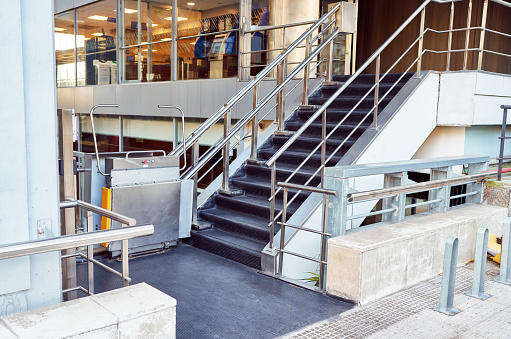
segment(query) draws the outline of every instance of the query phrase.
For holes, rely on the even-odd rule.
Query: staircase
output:
[[[192,236],[186,241],[191,245],[257,269],[261,268],[260,253],[269,240],[270,203],[267,199],[271,196],[270,169],[260,165],[247,163],[230,178],[230,190],[242,190],[244,194],[237,196],[213,195],[199,211],[199,219],[212,225],[210,229],[192,230]],[[286,180],[289,176],[321,141],[322,124],[320,118],[311,125],[279,159],[277,163],[277,182]],[[375,75],[362,74],[327,108],[327,135],[338,124],[374,84]],[[322,87],[309,97],[309,106],[302,106],[285,122],[285,129],[291,133],[298,130],[312,115],[316,110],[316,106],[321,106],[350,76],[334,76],[332,82],[324,83]],[[362,102],[327,141],[326,155],[327,159],[361,121],[373,106],[374,90]],[[321,164],[321,153],[319,148],[289,182],[297,184],[305,184]],[[365,130],[372,125],[372,112],[326,165],[335,166]],[[258,160],[265,162],[291,137],[280,134],[273,136],[258,149]],[[379,113],[383,110],[410,78],[413,74],[406,74],[379,105]],[[382,81],[379,88],[380,98],[387,93],[402,74],[389,74]],[[288,205],[287,215],[288,219],[306,199],[309,194],[301,192],[292,204]],[[277,196],[275,211],[276,215],[282,209],[282,194]],[[315,186],[320,184],[320,172],[307,185]],[[289,197],[297,193],[289,190]],[[275,233],[280,229],[275,223]]]

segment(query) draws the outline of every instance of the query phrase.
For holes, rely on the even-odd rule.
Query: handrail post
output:
[[[198,172],[191,178],[193,179],[192,208],[192,224],[197,226],[198,222],[198,208],[197,204],[198,186]],[[192,168],[195,167],[198,162],[199,158],[200,149],[198,140],[193,143],[191,150],[191,164]],[[186,158],[186,153],[184,155]]]
[[[118,148],[119,152],[123,152],[123,148],[124,130],[123,125],[124,127],[123,116],[121,115],[119,115],[119,129],[118,144]]]
[[[321,188],[324,188],[324,178],[326,163],[326,151],[327,129],[327,120],[326,111],[325,109],[322,113],[322,135],[321,156]]]
[[[270,226],[269,245],[270,249],[273,249],[274,232],[275,216],[275,202],[276,198],[275,194],[276,176],[276,163],[273,163],[271,171],[271,192],[270,213]]]
[[[93,249],[94,245],[91,245],[87,246],[87,257],[88,279],[88,294],[93,296],[94,292],[94,271],[93,262],[89,260],[89,257],[93,259],[94,255]],[[90,232],[89,233],[94,231],[93,216],[91,211],[86,211],[87,217],[87,232]]]
[[[286,213],[287,215],[287,206],[288,188],[284,186],[283,199],[283,207],[282,212],[280,234],[279,259],[278,272],[278,276],[282,276],[283,266],[283,260],[284,252],[283,252],[285,244],[285,225],[287,218]]]
[[[511,218],[504,218],[503,228],[502,245],[501,255],[500,274],[494,281],[505,284],[511,285]]]
[[[477,70],[482,70],[483,52],[485,39],[485,35],[487,18],[488,4],[488,0],[484,0],[483,10],[482,17],[481,29],[479,49],[478,62]]]
[[[382,214],[382,221],[400,222],[404,219],[405,213],[406,193],[401,193],[394,197],[384,198],[382,203],[383,209],[388,209],[395,208],[395,211],[391,213]],[[407,176],[407,172],[398,172],[394,173],[384,174],[384,188],[397,187],[405,185],[405,181]]]
[[[230,145],[230,141],[227,141],[224,146],[222,151],[223,161],[222,189],[223,191],[228,192],[229,190],[229,161]],[[224,116],[223,136],[226,138],[228,134],[231,127],[231,110],[229,109]]]
[[[126,240],[121,240],[121,255],[122,273],[123,287],[125,287],[129,286],[129,282],[127,278],[129,277],[129,258],[128,254],[129,248],[128,243],[128,239],[124,239]],[[120,224],[122,228],[129,226],[125,224],[124,224]]]
[[[458,238],[454,237],[448,237],[445,244],[444,260],[442,278],[440,299],[440,303],[432,308],[435,310],[448,315],[453,315],[462,311],[454,307],[453,308],[453,303],[455,283],[456,270],[458,251]]]
[[[420,33],[420,38],[418,44],[418,55],[417,68],[417,72],[416,76],[419,78],[420,76],[422,63],[423,45],[424,36],[425,20],[425,8],[423,8],[421,12]]]
[[[465,294],[472,297],[484,300],[489,298],[491,295],[484,293],[484,288],[486,273],[486,258],[487,254],[488,238],[489,233],[488,228],[480,227],[477,232],[475,255],[474,266],[473,282],[471,290],[466,292]]]
[[[284,104],[284,91],[282,88],[277,94],[277,101],[276,120],[278,123],[278,131],[282,131],[283,130],[283,126]],[[280,85],[283,81],[283,63],[280,63],[277,67],[277,85]]]
[[[378,112],[379,96],[380,72],[380,68],[381,54],[378,54],[377,58],[376,59],[375,82],[374,104],[373,119],[373,129],[375,130],[378,128],[377,121]]]
[[[449,71],[450,69],[451,53],[453,28],[454,14],[454,2],[451,2],[450,22],[449,25],[448,43],[447,58],[447,62],[446,71]]]
[[[251,152],[250,159],[255,161],[256,157],[258,140],[258,123],[257,116],[256,114],[252,120],[252,129],[251,148]],[[254,110],[257,106],[259,101],[259,94],[260,84],[258,84],[254,87],[253,92],[253,108]]]
[[[335,39],[331,41],[329,46],[328,49],[327,69],[326,81],[332,81],[333,72],[334,44]],[[330,34],[334,33],[333,32],[334,26],[333,24],[330,30]]]
[[[303,72],[304,72],[303,77],[304,81],[303,86],[303,93],[302,104],[304,105],[308,105],[308,92],[309,72],[309,64],[308,64],[304,67]],[[309,55],[310,51],[310,36],[311,38],[310,34],[305,40],[306,44],[305,49],[305,54],[304,59],[307,59]]]
[[[431,205],[429,210],[434,213],[436,212],[443,213],[447,212],[450,206],[450,186],[448,185],[440,188],[436,190],[430,191],[429,195],[431,200],[441,199],[441,201],[437,203]],[[431,168],[431,181],[447,179],[452,177],[452,167],[450,166],[439,168]]]
[[[464,61],[463,66],[463,70],[467,70],[468,58],[468,53],[470,34],[471,23],[472,7],[472,0],[470,0],[468,5],[467,22],[467,26],[465,44]]]
[[[504,153],[504,149],[506,137],[507,118],[507,114],[508,108],[502,104],[501,108],[503,109],[503,116],[502,125],[501,136],[499,137],[500,141],[499,159],[498,170],[498,181],[501,181]]]
[[[318,284],[321,291],[326,289],[325,283],[326,279],[325,280],[326,269],[325,271],[326,266],[325,264],[326,260],[327,240],[327,234],[328,217],[329,195],[327,194],[324,195],[323,211],[323,215],[321,237],[320,267],[319,278]]]

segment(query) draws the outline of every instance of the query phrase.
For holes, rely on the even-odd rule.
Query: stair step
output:
[[[361,96],[345,96],[341,95],[332,102],[330,106],[338,108],[351,109],[361,100]],[[374,105],[374,98],[369,96],[360,102],[357,108],[360,109],[371,109]],[[313,96],[309,98],[309,103],[312,105],[323,105],[329,98],[329,96]],[[392,96],[388,96],[380,102],[379,106],[379,110],[383,110],[393,97]]]
[[[344,137],[353,131],[357,126],[357,124],[344,122],[336,128],[337,124],[335,123],[328,123],[327,121],[326,128],[327,135],[336,127],[335,133],[330,137],[333,138],[344,139]],[[306,135],[312,135],[321,136],[322,130],[322,122],[314,122],[303,132],[305,136]],[[303,126],[303,121],[288,121],[285,126],[288,130],[292,131],[296,131]],[[354,136],[360,136],[364,132],[365,128],[369,127],[372,123],[366,121],[369,119],[365,119],[365,120],[357,129],[354,134]]]
[[[356,84],[348,86],[340,95],[347,96],[363,96],[369,92],[368,97],[374,97],[374,80],[372,83],[362,84]],[[392,95],[396,93],[404,86],[405,82],[401,82],[397,84],[391,83],[380,83],[379,88],[379,96],[381,97],[391,91],[388,95]],[[337,85],[324,85],[319,89],[319,93],[323,95],[329,96],[335,93],[344,83],[337,83]]]
[[[269,178],[271,174],[271,169],[265,166],[245,165],[245,171],[248,175],[252,177],[265,178]],[[291,183],[303,185],[312,177],[315,171],[308,168],[302,168],[295,173],[289,182]],[[289,166],[281,164],[276,165],[276,178],[277,182],[282,181],[286,181],[292,173],[293,174],[297,167],[295,166]],[[321,179],[319,173],[317,173],[314,179],[306,185],[315,186],[319,185]]]
[[[228,213],[223,209],[215,207],[209,209],[201,210],[199,215],[201,219],[213,223],[215,229],[226,231],[237,234],[243,235],[252,239],[256,239],[262,241],[268,241],[269,235],[269,229],[268,225],[270,221],[269,216],[269,212],[267,219],[262,216],[257,216],[253,214],[244,213],[241,211],[236,212],[235,210],[230,209]]]
[[[370,83],[374,84],[375,78],[375,74],[360,74],[355,80],[352,84]],[[391,82],[394,83],[402,76],[402,73],[389,73],[383,78],[382,82],[387,83]],[[332,81],[343,83],[347,81],[352,75],[332,75]],[[414,73],[407,73],[400,82],[406,82]],[[384,75],[381,73],[380,78]]]
[[[226,258],[254,268],[260,270],[261,268],[261,261],[260,254],[268,242],[268,240],[264,241],[258,241],[247,237],[213,228],[200,231],[191,230],[191,237],[186,239],[185,242],[193,246]]]
[[[367,115],[368,115],[369,109],[358,109],[351,112],[351,109],[343,109],[332,107],[326,109],[327,115],[327,122],[337,123],[346,117],[350,113],[344,122],[350,124],[356,124]],[[316,107],[315,109],[311,110],[302,109],[297,111],[296,118],[297,116],[298,121],[306,121],[317,111]],[[368,118],[365,120],[371,122],[372,120],[372,114],[369,114]],[[321,123],[322,119],[321,115],[314,121]]]
[[[264,226],[268,224],[270,219],[270,203],[269,198],[252,195],[247,195],[233,198],[221,195],[216,195],[215,198],[216,205],[226,209],[232,211],[236,214],[229,213],[228,217],[232,215],[239,219],[237,214],[244,213],[242,217],[247,218],[262,219],[262,221],[257,223],[256,228],[260,225]],[[287,213],[288,217],[292,215],[299,206],[294,203],[287,206]],[[281,199],[277,199],[275,205],[275,215],[281,211],[283,203]]]
[[[241,177],[232,178],[230,183],[234,186],[242,189],[249,194],[269,198],[271,194],[271,185],[270,178],[263,179],[259,178],[256,180],[246,176]],[[308,192],[300,192],[295,201],[297,203],[301,203],[306,200],[309,194]],[[297,190],[289,189],[288,191],[290,196],[294,196]],[[282,191],[277,194],[277,199],[282,199]]]
[[[303,161],[309,154],[309,152],[301,152],[296,150],[288,149],[279,157],[278,163],[283,163],[292,164],[296,166],[300,165]],[[258,157],[265,160],[269,160],[279,149],[275,147],[270,148],[260,149],[258,152]],[[311,167],[315,169],[321,165],[321,153],[314,153],[310,158],[305,164],[305,167]],[[329,166],[333,166],[337,164],[340,160],[344,154],[341,150],[326,164]],[[330,156],[327,152],[327,160],[329,156]]]
[[[321,137],[306,136],[302,135],[295,140],[293,144],[287,149],[292,150],[301,150],[308,153],[315,149],[322,141]],[[338,133],[340,135],[333,136],[326,140],[326,152],[334,152],[340,144],[344,141],[345,137],[345,133]],[[273,136],[272,141],[274,146],[281,147],[290,139],[290,137],[278,136]],[[356,140],[357,136],[352,136],[347,140],[345,142],[338,152],[345,152],[353,145]],[[359,136],[363,131],[364,129],[360,128]],[[321,148],[320,148],[315,152],[321,152]]]

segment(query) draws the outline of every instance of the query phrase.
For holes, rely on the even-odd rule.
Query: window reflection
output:
[[[73,10],[56,15],[54,19],[55,21],[55,39],[56,67],[57,73],[56,77],[57,81],[57,87],[61,87],[76,86],[75,51],[74,19]]]

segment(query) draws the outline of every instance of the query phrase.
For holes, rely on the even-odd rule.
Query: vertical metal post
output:
[[[499,137],[500,141],[499,159],[498,172],[498,181],[501,181],[502,173],[504,150],[506,134],[507,118],[507,110],[508,110],[506,106],[502,105],[501,108],[503,108],[503,118],[502,123],[501,136]]]
[[[227,141],[223,148],[222,154],[223,158],[223,164],[222,185],[222,190],[229,191],[229,161],[230,145],[230,141]],[[231,127],[231,110],[229,109],[224,115],[224,127],[223,131],[224,133],[224,138],[226,138],[228,134]],[[223,105],[226,106],[226,104]]]
[[[325,278],[326,259],[327,241],[327,234],[326,236],[327,231],[328,217],[329,195],[325,194],[324,196],[323,213],[322,228],[321,243],[321,247],[320,258],[321,262],[320,265],[319,280],[318,284],[320,289],[325,290],[326,287],[325,284],[326,279]]]
[[[333,72],[334,44],[335,39],[331,41],[328,48],[327,71],[326,80],[328,81],[332,81]],[[332,34],[334,25],[332,25],[332,27],[330,30],[330,34]]]
[[[93,296],[94,292],[94,265],[92,261],[88,260],[87,259],[88,279],[88,294]],[[87,211],[87,232],[90,233],[94,231],[93,216],[91,211]],[[94,254],[93,249],[94,245],[91,245],[87,246],[87,258],[89,259],[93,259]]]
[[[303,72],[304,72],[303,77],[304,81],[303,86],[303,93],[302,104],[304,105],[308,105],[308,93],[309,73],[309,64],[308,64],[304,67]],[[308,58],[309,57],[310,49],[310,35],[306,37],[305,41],[306,43],[304,55],[304,60]]]
[[[468,58],[468,53],[470,34],[471,21],[472,7],[472,0],[470,0],[468,5],[467,22],[467,26],[465,43],[464,62],[463,66],[463,70],[467,70]]]
[[[288,188],[284,186],[283,199],[282,220],[281,224],[280,235],[279,257],[278,274],[280,276],[282,276],[283,265],[283,261],[284,251],[283,253],[285,242],[285,226],[286,220],[287,206]]]
[[[173,117],[172,119],[173,123],[173,150],[177,148],[178,147],[179,133],[178,122],[177,117]],[[185,151],[184,153],[186,153]]]
[[[418,55],[417,68],[417,72],[416,77],[420,77],[422,63],[423,43],[423,39],[425,24],[425,7],[421,12],[420,34],[420,38],[418,44]]]
[[[123,116],[121,115],[119,115],[119,131],[118,144],[118,148],[119,152],[123,152],[123,140],[124,136],[123,125]]]
[[[128,239],[124,239],[126,240],[121,240],[121,259],[122,269],[123,283],[123,287],[125,287],[129,286],[129,281],[125,278],[129,277],[129,268],[128,247]],[[121,227],[126,227],[129,225],[124,224],[123,223]]]
[[[137,56],[138,60],[137,64],[138,68],[138,74],[137,78],[139,82],[143,80],[143,69],[142,52],[142,48],[140,45],[142,41],[141,40],[142,31],[141,14],[141,0],[138,0],[137,3],[137,44],[139,45],[137,49],[138,51]],[[125,15],[123,10],[120,15]],[[148,47],[151,48],[151,46]]]
[[[78,152],[82,152],[82,118],[80,115],[76,115],[77,123],[77,131],[78,135],[77,136],[77,148]]]
[[[347,224],[346,218],[347,216],[347,194],[349,187],[349,179],[329,175],[330,167],[325,172],[324,188],[332,189],[338,192],[338,195],[330,197],[328,208],[327,221],[327,232],[334,237],[346,234]]]
[[[401,193],[395,197],[391,197],[383,199],[383,209],[395,208],[396,210],[390,214],[388,213],[382,215],[382,221],[400,222],[404,219],[405,213],[406,197],[406,193]],[[384,184],[385,188],[392,187],[404,186],[407,176],[406,172],[398,172],[396,173],[390,173],[384,175]]]
[[[505,218],[503,225],[502,247],[501,254],[500,275],[494,279],[497,282],[509,285],[511,285],[511,218]]]
[[[177,42],[178,34],[177,30],[178,20],[178,7],[177,0],[172,0],[172,27],[171,56],[171,81],[176,81],[178,73],[178,59]]]
[[[430,200],[442,199],[440,202],[430,205],[430,211],[433,212],[446,213],[450,206],[450,186],[443,186],[431,191],[430,194]],[[447,167],[437,168],[431,169],[431,181],[445,179],[449,178],[453,176],[452,167],[448,166]]]
[[[250,80],[250,76],[251,52],[251,33],[246,33],[246,31],[249,31],[251,27],[251,20],[252,0],[240,0],[240,9],[239,13],[240,18],[239,33],[239,67],[238,76],[241,81],[246,81]]]
[[[477,70],[482,70],[483,53],[485,38],[486,23],[487,19],[488,4],[488,0],[485,0],[484,3],[483,8],[481,30],[480,40],[479,49],[478,63]]]
[[[326,149],[327,131],[326,126],[327,128],[326,110],[326,108],[322,113],[322,135],[321,156],[321,188],[324,188],[324,176],[326,164]]]
[[[449,71],[450,69],[451,54],[452,44],[452,35],[454,16],[454,2],[451,2],[450,25],[449,23],[449,27],[448,43],[447,58],[447,63],[446,70]]]
[[[483,193],[483,189],[484,189],[482,181],[476,182],[467,184],[467,192],[478,192],[477,194],[466,197],[466,202],[471,203],[478,203],[478,204],[482,203]],[[488,170],[488,162],[484,162],[478,163],[469,164],[467,169],[468,175],[473,175],[481,173],[484,171]]]
[[[198,186],[198,174],[195,174],[192,179],[193,179],[192,208],[192,224],[197,226],[198,222],[198,208],[197,204]],[[198,162],[199,158],[199,142],[197,141],[191,146],[191,168],[195,167]],[[186,151],[184,155],[186,158]]]
[[[257,114],[252,120],[252,129],[251,148],[251,152],[250,159],[255,160],[256,158],[257,149],[258,137],[258,123]],[[259,92],[260,84],[258,84],[254,87],[253,92],[253,108],[254,110],[257,106],[259,101]]]
[[[378,54],[376,61],[375,80],[376,87],[375,85],[374,101],[373,122],[373,129],[377,130],[377,121],[378,111],[379,97],[380,67],[381,54]]]
[[[275,220],[275,202],[276,198],[275,194],[276,176],[276,163],[274,162],[272,166],[271,175],[271,191],[270,212],[270,226],[269,245],[270,249],[273,249],[274,227]]]
[[[284,102],[284,89],[282,89],[277,95],[277,114],[276,119],[278,122],[278,131],[282,131],[283,130]],[[283,81],[283,63],[282,63],[277,66],[277,84],[280,85]]]
[[[448,315],[453,315],[462,311],[454,307],[453,308],[453,303],[455,283],[456,270],[458,250],[458,238],[454,237],[448,237],[445,245],[444,260],[442,278],[440,299],[440,303],[432,308],[435,310]]]
[[[486,263],[488,240],[488,236],[489,232],[487,228],[480,227],[477,232],[476,247],[475,253],[474,268],[473,280],[472,289],[466,292],[466,295],[476,298],[484,300],[489,298],[491,295],[484,293],[485,276],[486,268]]]

